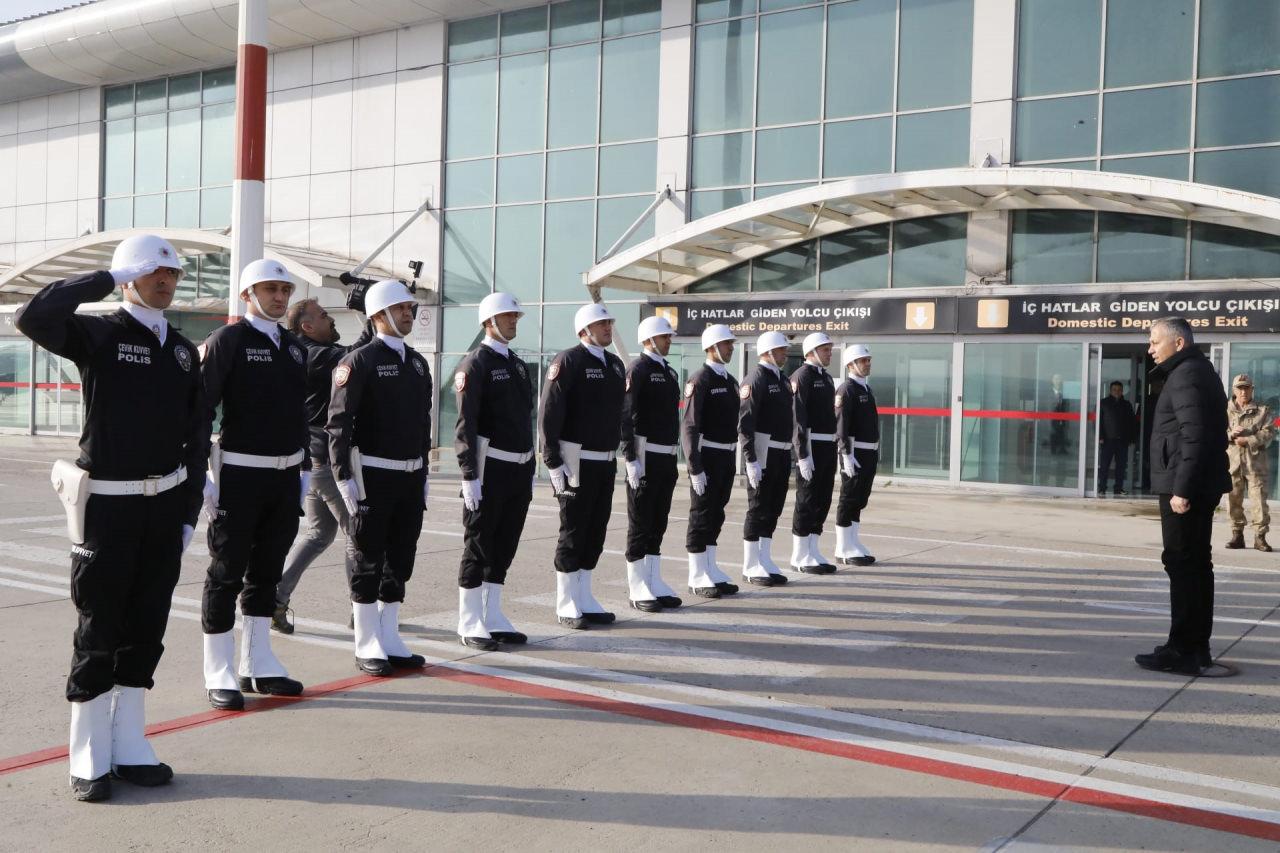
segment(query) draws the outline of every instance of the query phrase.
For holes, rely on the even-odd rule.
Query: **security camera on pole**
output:
[[[831,504],[836,468],[834,390],[834,382],[826,369],[831,360],[833,345],[828,335],[816,331],[805,338],[802,347],[805,362],[792,374],[790,382],[794,399],[794,416],[795,424],[793,440],[797,474],[792,526],[793,544],[791,567],[798,571],[815,574],[829,574],[837,569],[819,553],[818,542]]]
[[[866,507],[875,477],[879,454],[879,416],[874,396],[869,386],[872,358],[867,346],[856,344],[845,347],[842,362],[847,377],[836,390],[837,438],[841,486],[837,510],[836,530],[837,542],[835,557],[840,564],[864,566],[876,561],[859,537],[862,510]]]
[[[773,561],[771,555],[772,540],[789,486],[791,462],[791,442],[794,424],[793,403],[790,387],[782,372],[787,360],[788,341],[780,332],[771,331],[761,334],[756,343],[758,362],[743,382],[739,392],[740,402],[738,430],[744,456],[748,485],[748,504],[743,533],[743,577],[749,583],[760,586],[773,586],[787,583],[787,577]]]

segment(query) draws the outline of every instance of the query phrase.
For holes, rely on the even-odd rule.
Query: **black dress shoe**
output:
[[[660,596],[656,599],[663,609],[672,609],[680,607],[682,604],[682,600],[675,596]]]
[[[255,678],[239,677],[238,681],[242,692],[291,697],[300,695],[303,691],[303,686],[301,682],[287,677],[271,677]]]
[[[779,573],[770,573],[770,576],[776,585],[784,585],[790,580],[785,574]]]
[[[705,587],[694,587],[690,586],[689,591],[696,596],[712,599],[717,599],[721,597],[721,592],[717,586]]]
[[[411,654],[407,656],[400,656],[388,655],[387,660],[393,668],[406,669],[424,668],[427,662],[423,656],[416,654]]]
[[[850,559],[850,564],[857,566],[868,566],[875,563],[875,557],[867,555],[869,556],[857,557]]]
[[[835,567],[827,564],[815,565],[793,566],[793,569],[803,573],[809,574],[822,575],[830,574],[835,572]]]
[[[662,605],[657,599],[652,600],[633,600],[629,601],[630,607],[639,611],[649,613],[660,612],[662,609]]]
[[[513,631],[490,631],[491,638],[501,643],[508,644],[526,644],[528,640],[527,635],[521,632]]]
[[[739,591],[739,587],[735,584],[728,582],[719,582],[714,585],[721,595],[731,595],[735,594]]]
[[[765,587],[771,587],[778,585],[771,575],[767,575],[763,577],[753,576],[744,576],[744,580],[749,584]]]
[[[116,778],[128,783],[144,787],[156,787],[167,784],[172,780],[174,775],[171,767],[163,762],[155,765],[117,765],[113,767],[112,775]]]
[[[214,709],[239,711],[244,709],[244,700],[243,695],[240,691],[224,689],[212,689],[207,691],[209,702]]]
[[[379,677],[388,677],[394,672],[389,660],[380,658],[357,658],[355,660],[357,669],[368,674]]]
[[[583,616],[589,624],[594,624],[605,625],[614,623],[616,619],[615,613],[603,611],[601,612],[584,612]]]
[[[1185,675],[1199,675],[1203,667],[1197,654],[1179,652],[1166,646],[1159,646],[1151,653],[1135,655],[1135,661],[1141,668],[1153,671],[1168,672]]]
[[[583,630],[588,628],[588,620],[584,617],[574,617],[558,616],[558,621],[561,625],[578,630]]]
[[[70,777],[70,785],[73,796],[77,801],[92,802],[107,800],[111,795],[111,777],[109,773],[95,779],[88,780],[77,777]]]
[[[494,651],[499,649],[499,642],[491,637],[460,637],[460,642],[465,646],[484,651]]]

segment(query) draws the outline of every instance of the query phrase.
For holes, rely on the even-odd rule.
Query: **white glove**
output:
[[[306,470],[300,471],[300,506],[305,506],[305,499],[309,491],[311,472]]]
[[[465,509],[469,511],[474,511],[478,509],[482,499],[482,483],[478,480],[465,480],[462,482],[461,493]]]
[[[746,464],[746,474],[748,482],[751,488],[758,490],[762,477],[763,468],[758,461],[748,461]]]
[[[549,470],[549,474],[552,482],[553,493],[558,495],[564,492],[568,489],[568,470],[566,466],[563,465]]]
[[[855,476],[858,465],[852,452],[847,454],[842,454],[840,458],[841,470],[844,476],[851,478]]]
[[[194,533],[194,527],[190,525],[184,524],[182,527],[182,551],[184,554],[193,539]]]
[[[203,508],[202,512],[206,520],[211,524],[217,519],[217,506],[219,490],[213,479],[211,474],[207,473],[203,491]]]
[[[339,480],[337,484],[344,503],[348,510],[350,516],[355,517],[359,511],[359,489],[355,479],[347,479],[345,480]]]
[[[109,271],[117,285],[123,285],[155,271],[159,265],[154,259],[144,261],[118,269],[113,269]]]
[[[797,469],[800,476],[806,481],[812,480],[814,472],[814,465],[811,457],[806,457],[797,461]]]
[[[424,507],[427,502],[429,497],[429,476],[424,478],[423,495]]]
[[[639,459],[626,462],[626,476],[627,482],[633,490],[639,490],[641,478],[643,474],[641,461]]]
[[[690,484],[694,492],[700,496],[704,494],[707,486],[707,476],[705,472],[690,475]]]

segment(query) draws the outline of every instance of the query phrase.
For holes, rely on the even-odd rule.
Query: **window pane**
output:
[[[894,225],[892,270],[893,274],[892,287],[951,286],[963,285],[964,280],[967,215],[951,215],[898,222]]]
[[[745,19],[697,28],[695,46],[694,116],[693,123],[695,133],[749,127],[753,123],[755,32],[755,19]]]
[[[659,40],[657,33],[636,37],[604,42],[603,47],[601,103],[602,107],[600,142],[609,142],[655,137],[657,133],[658,54]]]
[[[624,35],[658,29],[660,22],[660,0],[603,0],[603,33],[605,37]]]
[[[713,136],[695,138],[693,142],[692,169],[692,185],[699,188],[726,185],[751,184],[752,137],[750,133],[733,133]]]
[[[1269,147],[1227,151],[1197,153],[1195,160],[1195,180],[1203,183],[1243,190],[1269,196],[1280,196],[1280,148]]]
[[[785,249],[752,261],[752,291],[757,292],[772,292],[816,289],[818,258],[817,240]]]
[[[701,293],[744,293],[749,290],[750,276],[750,264],[742,264],[711,276],[687,288],[687,292],[692,294]]]
[[[228,298],[230,287],[230,256],[227,252],[200,256],[199,261],[199,296],[226,300]]]
[[[822,290],[854,290],[883,288],[888,287],[890,225],[886,224],[856,229],[826,238],[821,241],[821,271],[819,285]]]
[[[536,52],[502,59],[500,72],[499,127],[499,153],[505,153],[537,150],[544,148],[544,88],[546,76],[546,53]]]
[[[797,183],[776,184],[764,186],[756,186],[754,193],[754,198],[758,200],[786,193],[795,190],[815,185],[815,182],[795,182]]]
[[[916,109],[966,103],[970,102],[973,0],[901,0],[898,104],[900,109]]]
[[[647,142],[627,145],[600,147],[600,195],[607,195],[642,192],[653,192],[656,182],[656,142]]]
[[[200,102],[200,73],[194,73],[170,78],[168,82],[168,105],[170,109],[177,109],[198,106]]]
[[[820,126],[815,124],[802,126],[758,131],[756,138],[756,183],[769,183],[818,177],[818,143]]]
[[[541,200],[543,190],[542,157],[541,153],[514,157],[505,157],[498,160],[497,180],[498,184],[497,199],[498,203],[505,203]]]
[[[952,344],[922,343],[918,341],[897,344],[879,343],[874,344],[874,373],[875,393],[885,407],[896,406],[910,411],[931,410],[949,413],[951,408]],[[882,412],[880,416],[880,458],[878,471],[887,474],[945,480],[950,474],[950,416],[932,413],[906,414]]]
[[[1157,281],[1182,280],[1185,276],[1185,261],[1186,221],[1166,218],[1101,212],[1098,223],[1098,281]]]
[[[446,153],[448,158],[493,155],[494,149],[497,61],[491,60],[448,67],[448,107]]]
[[[448,163],[445,168],[445,203],[448,208],[479,205],[488,205],[494,203],[494,161],[490,159]]]
[[[492,247],[493,209],[487,208],[477,210],[449,211],[445,217],[443,263],[443,299],[446,304],[476,303],[492,291]]]
[[[1199,86],[1197,94],[1197,120],[1196,143],[1197,147],[1212,147],[1258,143],[1280,140],[1280,109],[1275,105],[1280,104],[1280,75],[1207,83]]]
[[[1012,284],[1090,283],[1093,278],[1093,234],[1095,214],[1091,211],[1037,211],[1013,211],[1010,251],[1011,263],[1010,276]]]
[[[1015,151],[1016,160],[1020,162],[1096,155],[1097,144],[1097,120],[1098,98],[1093,95],[1066,98],[1018,102],[1016,110],[1016,128]]]
[[[232,181],[234,106],[233,102],[203,108],[201,135],[201,181],[204,186],[226,183]]]
[[[596,257],[602,257],[625,232],[645,211],[653,200],[647,196],[601,199],[598,204],[598,223],[596,247]],[[632,247],[654,236],[655,226],[652,214],[616,251]],[[585,266],[580,272],[586,272]]]
[[[597,84],[599,57],[599,44],[590,44],[554,50],[550,54],[549,133],[548,147],[555,148],[596,142]]]
[[[444,307],[442,317],[444,330],[442,338],[442,349],[447,352],[468,352],[480,343],[482,334],[480,325],[476,322],[477,316],[475,307]],[[451,407],[455,405],[452,390],[441,395],[441,405],[443,410],[445,399],[449,401]],[[452,371],[441,374],[449,379],[451,389]],[[454,363],[454,368],[461,361],[460,357]],[[456,408],[451,409],[456,420]],[[528,321],[526,316],[521,322]]]
[[[1188,180],[1189,170],[1189,154],[1172,154],[1146,157],[1118,158],[1102,160],[1102,171],[1133,174],[1178,180]]]
[[[967,165],[969,150],[969,109],[965,109],[905,115],[898,117],[897,150],[895,172],[961,166]]]
[[[133,193],[134,136],[132,119],[105,122],[104,185],[105,196],[115,196]]]
[[[199,228],[199,193],[194,191],[170,193],[167,198],[166,225],[170,227],[183,228]]]
[[[579,305],[587,299],[585,288],[573,297],[579,304],[546,306],[543,310],[542,337],[542,348],[544,352],[553,353],[575,346],[579,340],[573,328],[573,318]]]
[[[173,189],[182,189],[195,187],[199,185],[200,132],[201,134],[200,110],[196,109],[174,111],[168,115],[168,188]]]
[[[782,124],[813,120],[820,117],[823,7],[815,7],[782,14],[764,16],[760,19],[758,125]]]
[[[750,200],[750,190],[745,188],[722,190],[709,190],[691,193],[691,210],[690,217],[691,221],[745,203]]]
[[[540,299],[541,285],[540,279],[542,248],[542,206],[534,204],[499,208],[496,213],[495,290],[511,293],[524,301],[536,302]]]
[[[1218,278],[1280,278],[1280,236],[1259,232],[1201,223],[1192,223],[1191,278],[1197,279]]]
[[[714,20],[754,13],[756,9],[756,0],[697,0],[696,9],[696,18],[698,22]]]
[[[220,188],[201,191],[201,203],[200,228],[223,227],[230,225],[232,201],[232,194],[230,186]]]
[[[142,114],[159,112],[166,109],[167,97],[167,83],[166,79],[161,79],[137,84],[135,96],[135,113]]]
[[[580,301],[586,298],[581,276],[593,264],[594,230],[594,203],[590,201],[579,201],[546,205],[545,248],[543,259],[544,281],[544,299],[562,301]]]
[[[166,181],[165,165],[167,145],[166,138],[166,129],[167,117],[163,113],[137,117],[136,122],[135,153],[135,173],[134,190],[139,193],[157,192],[164,189]]]
[[[118,228],[132,227],[133,202],[131,197],[107,199],[103,201],[103,230],[110,230]]]
[[[1272,0],[1201,0],[1199,63],[1199,73],[1203,78],[1280,69],[1280,5]]]
[[[500,47],[502,53],[513,53],[545,47],[547,43],[547,9],[544,5],[533,8],[504,13],[501,17],[501,34]]]
[[[556,45],[569,44],[598,38],[600,34],[599,0],[568,0],[568,2],[556,3],[550,7],[551,21],[551,44]]]
[[[552,199],[591,196],[595,196],[596,158],[596,148],[587,148],[553,152],[548,153],[547,168],[547,198]]]
[[[202,78],[203,100],[205,104],[231,101],[235,99],[235,68],[225,68],[204,73]]]
[[[1101,0],[1022,0],[1019,7],[1018,66],[1018,95],[1032,96],[1097,89],[1099,76],[1099,55],[1101,40]]]
[[[1107,16],[1105,86],[1111,87],[1190,79],[1192,66],[1192,39],[1195,17],[1195,0],[1107,0]]]
[[[134,197],[134,227],[163,227],[165,223],[165,197],[162,193],[153,195],[139,196]]]
[[[497,52],[498,15],[492,15],[484,17],[455,22],[448,26],[448,62],[457,62],[492,56]]]
[[[828,10],[826,93],[826,114],[828,118],[890,112],[893,108],[892,100],[896,14],[896,0],[862,0],[829,5]]]
[[[134,89],[133,84],[123,86],[109,87],[104,90],[104,118],[110,119],[133,115],[133,105]]]
[[[892,119],[886,117],[849,122],[830,123],[826,125],[823,152],[823,177],[828,178],[891,172],[891,145]]]
[[[1108,93],[1104,97],[1102,154],[1132,153],[1187,148],[1190,143],[1190,86],[1173,87]]]

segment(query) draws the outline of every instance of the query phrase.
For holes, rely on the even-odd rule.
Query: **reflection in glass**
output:
[[[197,106],[200,104],[201,94],[200,73],[193,73],[169,78],[168,85],[168,105],[170,109],[178,109]]]
[[[103,230],[110,230],[118,228],[132,227],[132,210],[133,206],[131,196],[122,198],[107,199],[103,200]]]
[[[1178,154],[1106,159],[1102,161],[1102,170],[1106,171],[1180,180],[1188,180],[1189,164],[1190,157],[1187,153]]]
[[[484,17],[453,22],[448,25],[448,62],[459,62],[496,55],[497,50],[498,16],[492,15]]]
[[[589,44],[550,51],[548,142],[550,148],[595,143],[596,139],[597,81],[599,61],[599,44]]]
[[[1100,213],[1098,223],[1098,244],[1097,281],[1104,282],[1182,280],[1185,276],[1186,221],[1157,217],[1110,213]]]
[[[962,214],[911,220],[895,223],[893,233],[892,287],[957,286],[964,283],[967,216]]]
[[[104,118],[108,120],[133,115],[133,108],[134,88],[132,84],[122,86],[108,87],[104,89]]]
[[[166,178],[165,168],[167,147],[166,134],[167,117],[163,113],[152,115],[140,116],[136,119],[135,136],[135,170],[134,191],[140,193],[161,191],[165,188]]]
[[[172,112],[168,116],[168,189],[183,189],[196,187],[199,183],[200,151],[200,112],[197,108]]]
[[[199,228],[199,193],[195,191],[182,192],[170,193],[167,198],[166,226],[179,228]]]
[[[1204,147],[1239,145],[1280,141],[1280,110],[1274,107],[1280,100],[1280,75],[1214,82],[1201,84],[1197,91],[1197,116],[1196,145]]]
[[[1280,40],[1275,35],[1280,32],[1280,5],[1272,0],[1200,0],[1199,73],[1201,77],[1224,76],[1280,69]]]
[[[535,7],[502,14],[500,48],[502,53],[515,53],[545,47],[547,43],[547,6],[537,6]]]
[[[1244,372],[1250,376],[1255,386],[1254,399],[1268,405],[1273,413],[1280,411],[1280,345],[1273,341],[1264,343],[1232,343],[1230,350],[1229,374],[1233,376]],[[1267,470],[1273,473],[1280,470],[1280,441],[1273,440],[1266,451]],[[1267,493],[1270,500],[1280,499],[1280,479],[1272,476]]]
[[[234,103],[225,103],[203,108],[203,113],[201,133],[201,183],[205,186],[228,183],[232,180]]]
[[[692,294],[725,293],[744,293],[749,290],[750,278],[750,264],[741,264],[709,277],[687,288],[687,292]]]
[[[595,213],[593,201],[578,201],[546,204],[545,249],[543,260],[544,300],[582,300],[585,293],[581,277],[592,265],[593,259]]]
[[[935,479],[949,478],[950,450],[952,347],[948,344],[923,344],[914,342],[909,344],[876,343],[872,345],[872,371],[870,383],[876,396],[880,413],[880,450],[879,471],[885,474]]]
[[[1091,211],[1040,211],[1015,211],[1011,214],[1012,226],[1010,249],[1010,279],[1013,284],[1087,283],[1093,281],[1093,234],[1095,214]]]
[[[493,155],[494,149],[497,61],[491,60],[448,67],[448,116],[446,132],[446,152],[449,159],[465,157]]]
[[[202,78],[203,103],[213,103],[233,101],[235,96],[235,68],[231,67],[204,72]]]
[[[761,130],[756,133],[756,183],[768,183],[816,178],[818,173],[819,124]]]
[[[1198,152],[1195,158],[1195,180],[1204,183],[1247,191],[1273,197],[1280,196],[1280,147],[1266,147],[1226,151]]]
[[[1190,85],[1107,93],[1104,98],[1102,151],[1104,155],[1183,149],[1190,145]]]
[[[596,162],[596,148],[586,148],[549,152],[547,156],[547,199],[553,199],[594,196],[595,192]]]
[[[536,52],[501,59],[499,79],[500,86],[498,130],[499,128],[499,153],[521,152],[541,149],[544,144],[544,85],[546,77],[546,53]]]
[[[596,246],[596,258],[601,258],[625,232],[645,211],[652,201],[650,196],[631,197],[600,199],[598,203],[598,224]],[[654,236],[655,223],[652,214],[615,252],[634,246]]]
[[[774,292],[816,289],[818,258],[817,241],[811,241],[755,259],[752,263],[752,292]]]
[[[657,137],[658,56],[659,38],[656,33],[604,42],[602,59],[601,118],[600,142],[608,142]]]
[[[1240,278],[1280,278],[1280,236],[1260,232],[1201,223],[1191,223],[1191,279]],[[1234,358],[1235,350],[1234,344],[1231,350]],[[1276,386],[1276,393],[1280,393],[1280,386]]]
[[[754,13],[756,9],[755,0],[697,0],[696,7],[696,20],[700,22],[740,16]]]
[[[856,290],[885,288],[889,286],[889,253],[890,225],[886,224],[855,229],[825,238],[821,242],[821,269],[819,285],[822,290]]]
[[[894,170],[898,172],[927,169],[933,169],[966,165],[969,152],[969,108],[903,115],[898,117],[897,150]]]
[[[1074,97],[1018,102],[1016,109],[1015,158],[1020,162],[1039,160],[1063,159],[1096,155],[1097,146],[1097,119],[1098,99],[1095,94]]]
[[[697,191],[691,194],[691,204],[690,221],[745,203],[750,200],[751,192],[747,187],[734,189]]]
[[[973,0],[901,0],[898,69],[898,109],[919,109],[969,103],[972,72],[972,48]]]
[[[136,84],[135,97],[135,113],[140,114],[153,113],[165,111],[167,103],[167,79],[160,79]]]
[[[632,144],[600,147],[599,152],[600,195],[606,195],[653,191],[656,179],[656,142],[644,142]]]
[[[693,128],[696,133],[750,127],[753,121],[755,66],[755,19],[744,19],[697,28],[695,41],[694,102]]]
[[[550,5],[551,23],[551,44],[556,45],[570,44],[599,38],[600,32],[599,3],[595,0],[567,0],[567,2],[560,2]]]
[[[815,120],[820,117],[821,104],[823,7],[819,6],[782,14],[764,16],[760,20],[759,57],[759,81],[757,125],[783,124]]]
[[[828,123],[825,127],[825,138],[823,148],[823,177],[828,178],[887,173],[891,171],[891,152],[892,118],[885,117],[855,121]]]
[[[624,35],[658,29],[660,22],[660,0],[603,0],[603,33],[605,37]]]
[[[523,301],[534,302],[539,300],[541,292],[540,280],[542,248],[542,205],[534,204],[498,208],[496,212],[495,263],[495,290],[511,293]]]
[[[861,0],[828,5],[826,91],[826,117],[830,118],[890,112],[893,108],[894,33],[896,24],[896,0]]]
[[[231,187],[212,188],[201,191],[201,204],[200,227],[205,228],[215,227],[220,228],[230,225],[232,200]]]
[[[444,302],[448,304],[477,303],[492,290],[493,244],[493,209],[482,209],[448,211],[445,216],[444,230],[442,291]]]
[[[693,141],[692,166],[692,186],[697,187],[712,187],[726,185],[751,184],[752,137],[750,133],[731,133],[712,136],[696,137]]]
[[[489,204],[494,203],[494,161],[490,159],[450,162],[445,166],[445,201],[448,208]]]
[[[530,154],[519,156],[499,158],[497,176],[497,202],[504,203],[535,201],[541,200],[543,191],[542,154]]]
[[[1137,85],[1190,79],[1192,66],[1192,36],[1195,19],[1195,0],[1108,0],[1107,11],[1105,86],[1110,87]]]
[[[134,154],[133,145],[133,118],[105,122],[104,179],[104,193],[108,196],[112,196],[132,193],[134,181],[133,176]]]
[[[1022,0],[1018,12],[1018,94],[1025,97],[1097,89],[1099,80],[1099,55],[1101,40],[1101,0]]]
[[[165,223],[165,194],[150,195],[136,196],[134,200],[134,227],[163,227]]]

